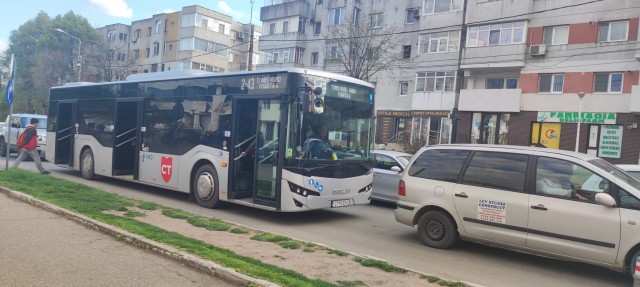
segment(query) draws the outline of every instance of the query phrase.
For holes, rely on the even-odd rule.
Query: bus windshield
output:
[[[312,92],[303,94],[301,100],[290,103],[289,122],[287,133],[286,162],[284,167],[300,167],[309,168],[338,165],[345,163],[369,166],[371,159],[371,152],[369,144],[372,131],[373,95],[370,88],[349,83],[312,76],[305,76],[305,84],[313,89],[320,87],[323,91],[318,96]]]

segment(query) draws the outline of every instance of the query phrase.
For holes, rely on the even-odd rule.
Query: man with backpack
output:
[[[39,154],[36,149],[37,147],[37,129],[39,122],[39,120],[33,117],[30,121],[30,125],[28,125],[18,139],[16,145],[22,149],[17,159],[13,162],[12,168],[17,168],[21,161],[25,159],[27,155],[31,157],[35,162],[38,169],[42,174],[49,174],[50,172],[45,170],[42,165]]]

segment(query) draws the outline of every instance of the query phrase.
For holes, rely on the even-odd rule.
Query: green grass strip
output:
[[[407,270],[402,268],[397,267],[387,262],[379,260],[365,258],[359,257],[354,258],[354,260],[362,265],[366,267],[372,267],[380,269],[386,271],[386,272],[405,273],[407,272]]]
[[[197,227],[201,227],[214,231],[227,231],[231,228],[230,224],[218,219],[212,218],[207,218],[199,216],[194,216],[187,219],[187,222]]]
[[[294,241],[284,241],[277,243],[282,247],[288,249],[298,249],[300,248],[302,244],[300,242]]]
[[[273,234],[267,232],[263,232],[258,234],[251,237],[252,240],[270,242],[274,242],[274,243],[291,240],[291,239],[285,236]]]
[[[132,218],[137,217],[141,217],[145,216],[145,214],[140,212],[131,211],[127,211],[127,212],[123,214],[126,217],[130,217]]]
[[[236,234],[245,234],[249,232],[246,228],[236,227],[234,228],[232,228],[229,232]]]
[[[138,208],[145,210],[155,210],[160,208],[160,205],[156,203],[150,202],[142,202],[137,205]]]
[[[141,222],[135,219],[103,213],[108,210],[117,210],[123,207],[131,207],[135,205],[133,200],[87,186],[48,176],[16,169],[0,172],[0,185],[13,190],[17,190],[39,199],[114,226],[132,233],[137,234],[158,242],[171,245],[177,248],[218,263],[225,267],[234,269],[249,276],[266,280],[285,286],[339,286],[329,282],[309,278],[295,271],[264,263],[258,260],[248,257],[239,255],[227,249],[217,247],[197,239],[190,238],[177,233],[168,231],[152,225]]]

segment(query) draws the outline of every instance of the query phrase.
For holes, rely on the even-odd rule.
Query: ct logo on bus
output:
[[[161,173],[163,180],[167,183],[169,182],[172,176],[172,157],[166,157],[162,156],[161,159]]]

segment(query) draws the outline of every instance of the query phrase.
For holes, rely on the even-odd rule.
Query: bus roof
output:
[[[269,69],[253,71],[230,72],[220,73],[209,72],[192,69],[188,70],[172,71],[159,72],[151,73],[135,74],[128,76],[126,80],[122,81],[94,83],[86,82],[76,82],[68,83],[62,86],[54,87],[50,89],[55,89],[71,87],[99,85],[109,84],[130,83],[156,81],[169,80],[188,79],[224,76],[245,75],[255,75],[273,73],[285,73],[306,74],[334,79],[340,81],[348,82],[373,88],[373,85],[365,81],[339,74],[329,72],[300,68],[280,68],[278,69]]]

